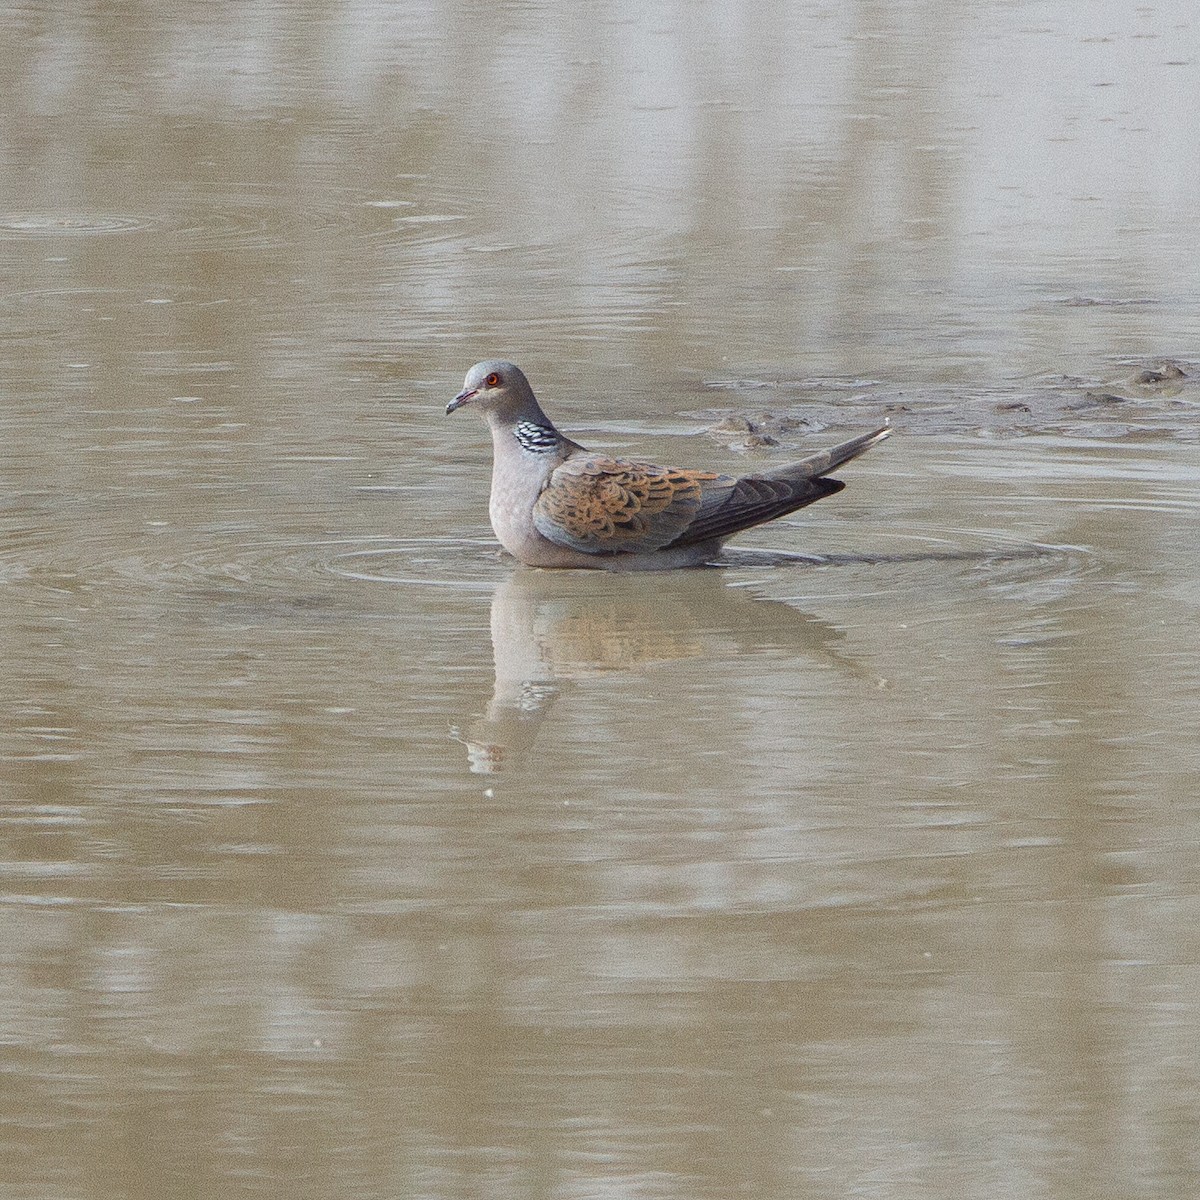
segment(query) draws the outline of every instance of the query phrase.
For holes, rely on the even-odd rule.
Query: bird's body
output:
[[[887,426],[779,469],[741,477],[614,458],[591,452],[562,435],[543,412],[522,372],[511,363],[497,360],[478,363],[467,374],[462,392],[447,406],[448,413],[466,405],[478,408],[492,429],[494,460],[489,512],[494,531],[504,548],[530,566],[619,570],[648,570],[695,566],[711,561],[724,540],[736,532],[786,514],[842,489],[844,484],[825,475],[879,442],[891,432]]]

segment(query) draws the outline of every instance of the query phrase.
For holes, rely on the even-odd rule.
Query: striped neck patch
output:
[[[533,421],[522,420],[517,422],[513,430],[515,438],[523,450],[533,453],[542,453],[559,449],[559,435],[553,428]]]

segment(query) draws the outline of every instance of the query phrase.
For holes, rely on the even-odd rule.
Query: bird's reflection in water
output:
[[[786,649],[808,658],[840,665],[848,674],[863,675],[861,667],[837,649],[843,635],[833,627],[782,602],[760,598],[731,584],[723,571],[698,570],[649,575],[519,569],[497,586],[491,605],[491,632],[495,669],[494,690],[484,712],[459,738],[466,746],[471,771],[490,775],[513,767],[534,742],[541,724],[562,689],[603,672],[634,671],[646,665],[699,657],[715,659],[767,649]]]

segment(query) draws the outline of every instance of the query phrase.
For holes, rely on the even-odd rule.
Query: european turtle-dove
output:
[[[543,411],[522,371],[509,361],[491,360],[478,363],[467,372],[462,391],[446,406],[448,414],[466,405],[479,411],[491,428],[494,455],[490,507],[491,524],[501,544],[522,563],[539,567],[644,570],[697,566],[713,560],[725,538],[840,491],[845,484],[826,475],[889,436],[888,425],[777,469],[740,477],[610,457],[589,451],[560,433]]]

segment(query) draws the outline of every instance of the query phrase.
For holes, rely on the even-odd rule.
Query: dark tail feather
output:
[[[824,478],[826,474],[863,453],[890,435],[891,427],[886,426],[855,438],[775,470],[739,478],[720,506],[707,513],[702,512],[671,545],[678,546],[725,538],[735,533],[789,513],[839,491],[846,485],[840,480]]]

